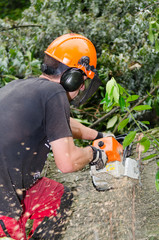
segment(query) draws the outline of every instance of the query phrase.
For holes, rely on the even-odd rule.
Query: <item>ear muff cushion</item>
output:
[[[72,68],[64,72],[62,76],[61,75],[61,79],[60,82],[62,86],[63,86],[66,91],[71,92],[76,91],[81,85],[84,81],[82,71],[78,69],[74,68]]]

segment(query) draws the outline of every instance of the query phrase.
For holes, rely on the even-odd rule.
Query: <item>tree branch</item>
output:
[[[121,121],[122,121],[128,117],[129,115],[133,110],[133,108],[139,105],[144,102],[147,98],[148,96],[149,98],[149,94],[151,95],[153,94],[155,90],[159,89],[159,85],[158,85],[150,91],[150,93],[145,96],[140,100],[131,108],[129,113],[128,113],[123,117]],[[114,114],[120,107],[116,107],[114,108],[109,112],[103,116],[99,119],[89,126],[91,128],[95,126],[106,119],[107,118]],[[119,124],[117,125],[116,126],[113,132],[114,133],[116,132]]]
[[[1,31],[6,31],[19,28],[23,28],[34,27],[43,27],[40,25],[31,24],[29,25],[16,25],[18,26],[14,25],[12,27],[8,28],[1,28]]]
[[[113,108],[110,112],[109,112],[103,116],[99,119],[89,126],[91,128],[95,126],[106,119],[107,118],[109,117],[120,108],[118,107]]]
[[[139,105],[145,101],[149,96],[149,94],[152,95],[155,91],[156,90],[159,88],[159,85],[158,85],[150,91],[150,93],[145,96],[140,100],[131,108],[129,112],[127,112],[127,114],[120,120],[122,121],[128,117],[129,115],[133,110],[133,108]],[[113,131],[114,134],[117,130],[119,124],[117,124]]]

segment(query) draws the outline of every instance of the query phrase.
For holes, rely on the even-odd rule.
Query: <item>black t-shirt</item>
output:
[[[12,217],[16,217],[20,216],[22,210],[20,205],[23,195],[23,190],[28,188],[38,179],[43,168],[49,151],[50,151],[49,142],[65,137],[72,136],[69,123],[70,117],[70,108],[66,93],[62,86],[60,84],[41,78],[30,78],[25,80],[15,80],[0,89],[0,169],[1,167],[0,176],[0,214]]]

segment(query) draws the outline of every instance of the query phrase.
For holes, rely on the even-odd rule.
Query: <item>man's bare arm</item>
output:
[[[51,142],[50,145],[51,145],[54,156],[55,162],[58,168],[64,173],[73,172],[77,171],[81,169],[91,162],[93,158],[93,152],[91,148],[91,147],[80,148],[76,146],[75,145],[72,137],[66,137]]]
[[[73,136],[74,139],[78,139],[93,140],[97,137],[98,132],[95,130],[85,126],[76,120],[72,118],[70,118],[70,124]]]

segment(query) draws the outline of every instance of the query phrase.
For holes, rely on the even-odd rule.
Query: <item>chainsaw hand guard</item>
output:
[[[114,134],[110,132],[105,133],[104,131],[103,133],[103,138],[110,137],[116,138]]]
[[[98,170],[103,169],[106,165],[108,159],[106,153],[105,154],[104,150],[98,149],[92,146],[89,146],[92,148],[93,152],[93,159],[90,163],[91,167],[93,165],[95,165],[96,170]]]

